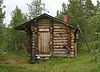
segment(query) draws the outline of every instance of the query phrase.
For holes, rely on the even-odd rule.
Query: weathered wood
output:
[[[68,33],[63,33],[67,31],[63,31],[57,30],[59,31],[55,31],[52,33],[56,34],[57,33],[66,34]]]
[[[32,36],[31,38],[32,32],[30,31],[28,31],[26,32],[27,36],[27,49],[26,49],[29,54],[33,53],[32,52]]]
[[[32,43],[32,47],[35,48],[36,48],[37,55],[38,54],[50,54],[50,52],[49,51],[53,52],[54,53],[61,53],[59,52],[63,53],[64,52],[60,50],[64,48],[63,47],[64,43],[67,47],[71,48],[71,53],[72,55],[74,50],[75,52],[75,44],[74,37],[75,39],[74,35],[75,34],[70,31],[68,30],[67,29],[64,25],[60,24],[53,24],[53,20],[51,23],[49,20],[42,20],[44,19],[41,20],[36,23],[38,23],[37,26],[38,24],[37,28],[39,30],[36,30],[36,28],[33,27],[32,30],[33,28],[32,32],[33,34],[32,38],[33,36],[32,40],[33,39]],[[44,36],[43,35],[41,40],[40,38],[42,37],[39,35],[43,34],[44,32]],[[49,40],[46,39],[47,37],[50,39],[49,42],[46,42]],[[45,35],[49,32],[49,38],[48,35],[47,36]],[[43,37],[45,38],[45,42],[43,41]],[[50,44],[42,44],[44,43],[48,43]],[[55,49],[60,49],[55,51],[54,52]],[[45,48],[49,48],[49,50],[48,50]],[[42,48],[40,47],[38,46],[42,46]],[[46,22],[43,22],[44,21]]]
[[[58,46],[54,46],[54,48],[63,48],[63,46],[59,45],[60,46],[56,45]]]
[[[39,29],[39,31],[49,31],[49,29]]]
[[[67,45],[67,43],[54,43],[53,45],[59,45],[63,46],[65,44]]]
[[[64,26],[57,26],[59,25],[55,26],[54,27],[55,30],[56,28],[59,29],[66,29],[66,27]]]
[[[53,45],[54,49],[53,53],[56,54],[60,55],[63,54],[65,55],[67,51],[66,50],[62,51],[64,43],[67,47],[68,45],[67,46],[68,42],[67,44],[68,39],[68,35],[67,30],[65,26],[61,24],[54,24],[54,28],[52,29],[54,29],[53,36],[54,37],[53,40]],[[55,51],[55,49],[56,49],[56,50]],[[60,50],[57,50],[58,49]]]
[[[77,53],[77,47],[75,35],[76,29],[68,25],[62,21],[60,21],[54,18],[47,16],[49,15],[43,15],[45,16],[40,16],[34,19],[32,20],[34,21],[30,21],[28,22],[24,25],[20,26],[23,28],[18,28],[24,30],[25,30],[27,34],[27,48],[30,54],[31,52],[32,54],[32,51],[37,54],[51,54],[55,53],[59,55],[64,54],[62,55],[68,56],[65,54],[67,49],[65,49],[66,47],[70,48],[71,52],[71,57],[75,56]],[[64,49],[66,50],[61,50]],[[28,23],[30,24],[26,24]],[[60,50],[57,50],[58,49]]]
[[[39,39],[39,43],[38,46],[40,54],[43,53],[48,53],[46,54],[50,53],[50,47],[49,49],[50,44],[49,46],[50,40],[50,33],[46,32],[47,33],[40,33]]]
[[[61,39],[57,40],[57,39],[52,41],[55,43],[64,43],[62,42],[66,43],[67,41],[67,39]]]
[[[65,32],[67,30],[61,29],[54,29],[54,31],[58,32],[56,31],[60,32],[59,31],[61,32]]]
[[[52,55],[53,53],[53,22],[54,21],[50,20],[50,49]]]
[[[50,23],[48,19],[42,19],[38,21],[38,42],[39,40],[38,45],[38,51],[39,53],[37,54],[50,54],[50,28],[49,30],[50,26]]]
[[[61,35],[59,36],[54,36],[54,40],[67,40],[68,38],[66,35],[65,37]]]

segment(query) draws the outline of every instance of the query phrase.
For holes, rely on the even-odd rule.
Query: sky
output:
[[[22,11],[22,13],[27,13],[28,12],[28,8],[27,4],[29,4],[33,1],[31,0],[4,0],[4,5],[7,7],[3,10],[6,12],[6,17],[4,21],[4,23],[9,24],[9,23],[11,19],[11,14],[14,9],[15,9],[16,5],[18,5],[18,6]],[[57,11],[57,10],[61,10],[62,8],[62,4],[63,2],[67,4],[68,2],[68,0],[43,0],[44,4],[45,2],[45,6],[48,12],[49,10],[49,13],[48,14],[52,16],[55,16]],[[93,3],[96,4],[96,1],[98,0],[92,0]]]

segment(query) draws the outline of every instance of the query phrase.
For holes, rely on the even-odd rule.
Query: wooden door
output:
[[[39,54],[50,54],[50,33],[48,32],[40,32],[39,34],[39,38],[38,38],[39,40],[38,43],[39,41],[38,46],[38,50]]]

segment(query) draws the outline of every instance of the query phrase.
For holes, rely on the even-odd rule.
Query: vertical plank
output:
[[[50,46],[49,48],[50,44],[50,33],[48,32],[43,32],[39,33],[39,45],[38,43],[39,53],[42,54],[42,53],[46,54],[50,53]]]

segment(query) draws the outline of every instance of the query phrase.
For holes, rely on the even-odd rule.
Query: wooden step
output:
[[[52,54],[38,54],[36,55],[38,59],[50,59],[51,55]]]

